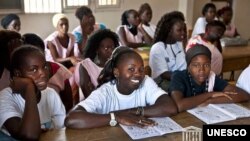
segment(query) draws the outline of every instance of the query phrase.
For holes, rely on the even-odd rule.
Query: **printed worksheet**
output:
[[[135,126],[130,126],[120,125],[129,136],[133,139],[139,139],[156,136],[160,136],[168,133],[179,132],[183,131],[183,128],[178,124],[170,118],[168,117],[165,117],[161,118],[149,118],[157,122],[157,125],[152,127],[148,127],[142,128]]]
[[[243,107],[239,106],[235,104],[209,104],[208,106],[202,107],[198,107],[191,109],[186,112],[188,112],[195,116],[204,122],[208,124],[211,124],[223,122],[237,119],[238,118],[246,117],[250,117],[250,110],[247,109]]]

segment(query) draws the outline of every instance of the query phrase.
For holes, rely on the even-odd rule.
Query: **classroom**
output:
[[[58,141],[131,140],[151,140],[202,141],[201,133],[211,125],[211,129],[219,124],[218,128],[233,128],[250,132],[246,125],[250,125],[250,34],[249,30],[250,20],[247,16],[250,11],[250,0],[244,0],[0,0],[0,7],[0,119],[0,140],[16,141],[21,140]],[[213,140],[208,136],[203,136],[203,140]],[[233,139],[244,140],[244,137],[234,137]],[[236,117],[227,117],[233,115]]]

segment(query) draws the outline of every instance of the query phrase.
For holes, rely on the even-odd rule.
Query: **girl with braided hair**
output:
[[[174,12],[167,13],[163,15],[159,22],[158,22],[154,39],[154,43],[150,51],[149,64],[152,70],[152,77],[158,84],[163,89],[167,91],[168,84],[170,80],[172,72],[176,70],[183,70],[186,68],[185,55],[183,48],[182,41],[184,40],[186,31],[184,31],[185,27],[184,21],[185,21],[184,17],[182,13],[177,11],[172,11]]]
[[[170,98],[167,93],[158,87],[152,79],[144,74],[144,68],[143,61],[140,55],[133,50],[127,47],[118,47],[113,51],[111,58],[105,65],[99,77],[99,85],[97,89],[91,93],[91,95],[86,99],[78,104],[76,108],[71,112],[70,112],[65,121],[66,127],[71,128],[91,128],[105,126],[109,124],[110,126],[114,126],[118,123],[125,125],[133,125],[141,127],[154,126],[155,122],[147,118],[150,117],[161,117],[173,115],[177,112],[175,104]]]

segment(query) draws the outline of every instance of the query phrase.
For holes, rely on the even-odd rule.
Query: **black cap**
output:
[[[200,44],[197,44],[193,46],[189,49],[188,50],[186,53],[186,59],[187,65],[189,65],[191,61],[195,56],[200,55],[206,55],[211,61],[211,53],[209,49],[205,46]]]

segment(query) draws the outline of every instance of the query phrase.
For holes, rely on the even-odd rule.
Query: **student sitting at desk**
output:
[[[250,82],[249,84],[250,76],[250,65],[245,69],[243,70],[238,79],[236,85],[237,86],[243,89],[249,93],[250,95]]]
[[[120,40],[120,44],[126,46],[133,48],[136,48],[144,46],[148,46],[152,44],[152,39],[143,28],[141,23],[140,22],[139,15],[137,11],[133,9],[132,9],[125,11],[122,15],[121,19],[122,21],[122,25],[119,26],[116,31],[118,35]]]
[[[169,91],[172,97],[176,103],[179,111],[180,112],[193,108],[200,105],[206,105],[210,103],[226,103],[241,102],[246,101],[250,99],[249,95],[243,90],[237,87],[230,85],[224,80],[220,79],[215,73],[211,71],[211,54],[210,50],[206,47],[202,45],[196,44],[194,47],[189,49],[186,54],[186,60],[188,65],[187,70],[175,72],[172,76],[172,80],[170,84]]]
[[[104,30],[99,30],[93,33],[88,39],[86,47],[84,52],[84,57],[85,59],[77,64],[75,69],[74,76],[76,83],[80,88],[79,91],[79,98],[78,102],[83,100],[83,99],[88,97],[93,90],[97,88],[98,82],[98,77],[106,62],[107,62],[111,55],[113,50],[118,46],[119,46],[119,40],[117,34],[108,29],[102,29]]]
[[[166,14],[161,18],[157,25],[155,36],[155,40],[153,45],[150,51],[149,64],[152,70],[152,77],[162,89],[167,90],[171,76],[172,72],[176,70],[183,70],[186,68],[185,55],[182,44],[182,42],[185,36],[185,30],[184,32],[185,26],[184,22],[185,20],[183,14],[180,12],[175,11]]]
[[[195,24],[193,29],[192,36],[193,38],[196,35],[200,34],[205,33],[205,29],[207,24],[208,23],[214,20],[215,20],[216,14],[216,6],[212,3],[208,3],[206,4],[205,4],[202,10],[202,14],[203,16],[198,18]]]
[[[68,68],[72,67],[72,66],[77,64],[77,62],[81,61],[81,60],[78,55],[78,51],[79,52],[77,44],[75,44],[75,38],[73,34],[69,33],[68,34],[69,25],[69,21],[65,14],[57,13],[59,14],[55,14],[52,19],[53,23],[53,25],[56,29],[56,31],[49,35],[45,40],[45,46],[46,60],[49,61],[54,62],[58,62],[64,64],[70,64],[70,66],[64,65]]]
[[[126,125],[135,125],[140,127],[149,126],[153,126],[155,123],[147,117],[156,117],[169,116],[177,113],[177,111],[175,103],[172,100],[166,93],[166,92],[159,88],[155,83],[150,77],[144,75],[144,68],[143,61],[140,55],[133,50],[127,47],[119,47],[114,50],[110,60],[105,64],[104,68],[99,76],[99,87],[94,91],[91,94],[87,99],[79,103],[73,111],[69,113],[65,121],[65,126],[69,128],[91,128],[109,125],[114,126],[118,123]]]
[[[212,55],[211,65],[211,69],[216,75],[220,75],[222,70],[223,62],[222,49],[220,44],[220,40],[225,30],[226,29],[224,24],[222,22],[214,20],[206,25],[206,30],[204,34],[200,34],[193,37],[189,40],[187,45],[186,47],[186,51],[191,48],[196,44],[201,44],[205,46],[211,51]]]
[[[52,89],[47,87],[48,77],[48,70],[46,64],[45,57],[42,51],[39,49],[30,45],[25,45],[17,48],[13,51],[10,66],[10,71],[12,76],[12,80],[10,86],[0,91],[0,127],[2,131],[9,134],[13,137],[22,140],[38,140],[41,133],[43,131],[54,128],[61,128],[64,126],[63,123],[65,116],[65,109],[57,93]]]
[[[233,14],[233,9],[231,7],[227,6],[225,7],[224,7],[219,10],[218,9],[217,15],[218,15],[220,20],[225,24],[226,28],[225,32],[224,33],[224,37],[234,37],[239,36],[239,33],[238,33],[235,25],[231,23],[232,18]]]
[[[141,23],[142,27],[151,38],[153,40],[155,33],[156,26],[154,24],[150,23],[152,18],[152,13],[153,15],[151,7],[148,3],[145,3],[141,5],[138,11],[140,20],[141,20]]]

